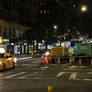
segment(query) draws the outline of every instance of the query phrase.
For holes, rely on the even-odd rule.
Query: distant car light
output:
[[[0,62],[0,66],[2,64],[1,60]]]
[[[17,58],[14,58],[14,61],[16,65],[17,63]]]
[[[5,49],[4,48],[0,48],[0,53],[5,53]]]

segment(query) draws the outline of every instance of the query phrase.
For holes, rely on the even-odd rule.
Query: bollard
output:
[[[33,49],[31,55],[34,56],[34,52]]]
[[[48,86],[48,92],[53,92],[53,87],[52,86]]]
[[[83,65],[82,64],[82,60],[80,58],[79,60],[79,66]]]

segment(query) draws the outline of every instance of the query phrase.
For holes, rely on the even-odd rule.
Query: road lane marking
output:
[[[76,66],[69,66],[71,67],[68,67],[72,69],[78,67]]]
[[[88,74],[92,74],[92,72],[88,72]]]
[[[34,73],[23,76],[18,78],[19,79],[23,79],[30,76],[33,76],[39,73],[40,72],[34,72]]]
[[[83,79],[86,81],[92,81],[92,79]]]
[[[92,69],[88,69],[84,68],[86,69],[63,69],[66,70],[91,70],[92,72]]]
[[[63,69],[66,70],[83,70],[81,69]]]
[[[44,70],[48,70],[46,69],[41,68],[43,69],[31,69],[28,67],[29,68],[19,69],[14,69],[18,71],[22,70],[20,71],[27,69],[29,71],[37,71]]]
[[[60,72],[55,76],[59,78],[60,77],[64,74],[66,73],[64,72]]]
[[[10,78],[15,77],[19,75],[25,74],[27,72],[20,72],[22,73],[18,73],[5,77],[3,78]]]
[[[70,75],[69,80],[75,80],[77,76],[78,73],[76,72],[74,72]]]
[[[52,80],[57,78],[41,78],[37,77],[33,78],[29,77],[31,78],[26,77],[28,78],[14,78],[17,79],[23,80],[21,79],[30,80]]]
[[[88,81],[92,82],[92,79],[76,79],[74,80],[81,81]]]
[[[32,57],[26,57],[24,58],[17,58],[17,60],[21,60],[28,59],[32,59]]]
[[[48,69],[48,66],[44,66],[46,67],[40,67],[40,69]]]
[[[86,68],[86,66],[80,66],[77,68]]]

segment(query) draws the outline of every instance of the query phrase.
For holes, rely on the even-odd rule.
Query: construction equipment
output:
[[[67,58],[68,54],[68,48],[66,47],[61,47],[63,46],[57,47],[59,46],[55,46],[51,48],[51,57],[53,61],[51,62],[55,61],[53,62],[58,61],[58,57],[60,61],[64,61],[60,59],[64,59]]]

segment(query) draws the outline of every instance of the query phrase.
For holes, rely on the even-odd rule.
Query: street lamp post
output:
[[[47,29],[46,32],[46,49],[47,51],[48,39],[49,29]],[[52,29],[57,30],[58,28],[57,24],[56,26],[55,24],[52,28]]]
[[[86,12],[87,11],[87,7],[88,6],[85,5],[81,6],[81,10],[82,12]]]
[[[53,28],[54,29],[56,30],[58,27],[57,25],[54,25]]]
[[[80,9],[81,17],[81,22],[80,20],[81,24],[81,30],[87,30],[86,29],[85,23],[86,24],[85,22],[87,22],[87,19],[88,7],[87,5],[81,5]],[[85,35],[85,31],[84,32]]]

